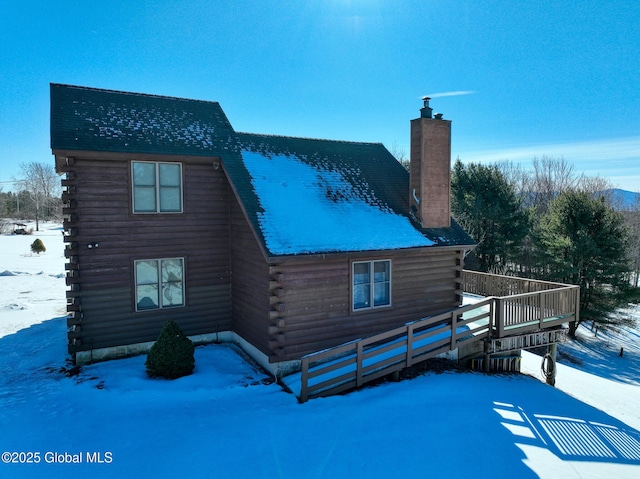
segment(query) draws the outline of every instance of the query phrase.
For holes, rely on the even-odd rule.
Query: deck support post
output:
[[[483,368],[485,373],[489,373],[490,372],[491,348],[491,339],[487,337],[484,341],[484,361]]]
[[[545,375],[546,383],[552,386],[555,386],[556,367],[557,349],[557,343],[550,343],[547,347],[547,357],[549,362],[546,366],[545,371]]]

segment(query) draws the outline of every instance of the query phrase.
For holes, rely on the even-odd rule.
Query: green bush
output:
[[[32,243],[30,247],[32,252],[39,254],[46,251],[46,248],[41,240],[38,238]]]
[[[147,374],[151,377],[157,377],[169,379],[173,379],[192,374],[195,366],[194,350],[194,346],[191,340],[184,335],[177,324],[173,321],[168,321],[163,328],[147,356],[145,364]]]

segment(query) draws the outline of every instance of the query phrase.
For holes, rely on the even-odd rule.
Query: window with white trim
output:
[[[386,307],[391,305],[391,260],[380,260],[378,261],[370,261],[354,262],[352,265],[352,306],[354,311],[382,307]]]
[[[180,258],[170,258],[166,259],[152,259],[135,261],[136,305],[136,311],[140,311],[176,307],[184,306],[184,260]]]
[[[179,163],[145,162],[132,161],[133,213],[182,213],[182,165]]]

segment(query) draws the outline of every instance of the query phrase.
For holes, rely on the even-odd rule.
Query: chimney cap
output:
[[[425,95],[422,99],[424,104],[420,111],[421,115],[420,114],[421,118],[432,118],[432,108],[429,107],[429,101],[431,98]]]

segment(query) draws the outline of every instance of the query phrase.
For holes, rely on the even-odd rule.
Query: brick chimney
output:
[[[410,203],[412,211],[425,228],[432,228],[449,227],[451,223],[450,200],[450,169],[451,147],[451,121],[442,119],[442,114],[431,115],[433,110],[429,106],[429,97],[423,97],[424,105],[420,112],[420,117],[411,121],[410,174]]]

